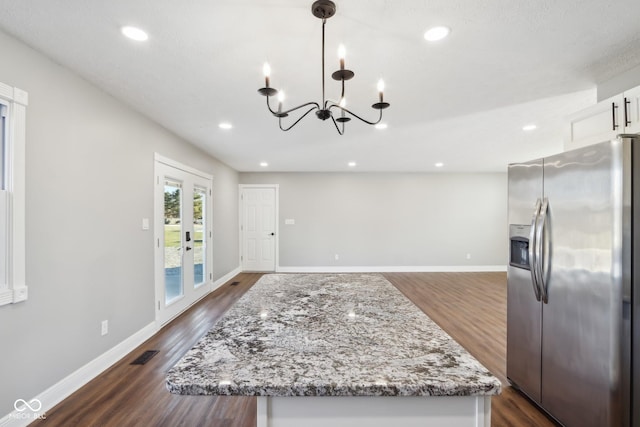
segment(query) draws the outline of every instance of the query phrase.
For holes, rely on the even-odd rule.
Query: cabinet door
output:
[[[572,115],[568,117],[567,124],[565,130],[564,147],[565,151],[613,139],[619,134],[625,132],[624,127],[624,104],[623,95],[621,94],[602,101],[593,106]],[[636,93],[636,97],[640,96]]]
[[[626,125],[624,129],[624,133],[640,133],[640,86],[624,92],[624,100],[626,103]],[[625,116],[620,119],[625,121]]]

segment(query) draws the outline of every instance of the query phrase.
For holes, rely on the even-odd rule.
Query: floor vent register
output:
[[[131,363],[131,365],[143,365],[145,364],[159,352],[158,350],[149,350],[147,351],[146,351],[140,356]]]

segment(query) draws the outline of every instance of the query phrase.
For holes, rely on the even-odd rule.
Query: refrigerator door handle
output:
[[[535,253],[537,269],[538,281],[541,296],[544,303],[548,303],[547,281],[546,276],[550,266],[549,267],[550,258],[548,252],[548,245],[546,229],[548,215],[549,203],[548,198],[544,198],[538,217],[538,222],[536,226],[536,237],[535,244],[536,248]]]
[[[528,252],[530,272],[535,297],[537,301],[541,301],[541,294],[538,282],[537,263],[536,240],[536,229],[541,207],[541,199],[537,199],[534,211],[530,230]]]

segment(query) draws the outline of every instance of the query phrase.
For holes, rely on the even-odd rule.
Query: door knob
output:
[[[275,233],[273,232],[269,234],[272,236],[275,236]]]
[[[192,248],[188,246],[186,246],[185,249],[187,251],[191,250]]]

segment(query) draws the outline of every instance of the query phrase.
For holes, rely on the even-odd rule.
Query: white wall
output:
[[[431,173],[240,173],[240,184],[279,184],[280,200],[279,236],[280,254],[279,264],[283,267],[432,267],[440,267],[505,266],[507,257],[507,173],[461,174]],[[285,219],[295,219],[295,225],[284,225]]]
[[[142,218],[153,220],[153,182],[154,152],[214,175],[214,280],[238,267],[237,217],[238,173],[197,149],[72,73],[0,31],[0,82],[28,91],[26,166],[26,279],[29,290],[29,301],[0,307],[0,417],[11,412],[16,399],[30,399],[133,334],[154,321],[153,226],[145,232],[141,227]],[[109,319],[109,335],[100,336],[100,321]]]

